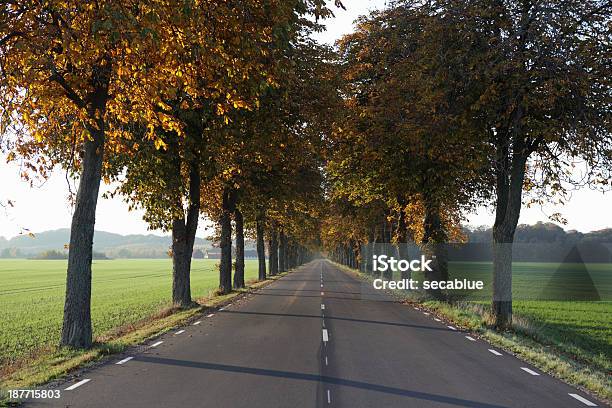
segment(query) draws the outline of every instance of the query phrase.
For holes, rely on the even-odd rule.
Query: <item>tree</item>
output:
[[[608,55],[611,34],[609,4],[596,1],[557,0],[544,2],[522,1],[499,1],[488,4],[476,2],[441,2],[437,5],[464,19],[456,26],[458,37],[483,38],[476,53],[466,47],[458,48],[473,61],[466,65],[475,68],[465,76],[482,86],[480,99],[472,108],[475,120],[479,121],[482,138],[492,146],[491,165],[495,179],[494,268],[492,311],[498,328],[507,328],[512,322],[512,246],[524,197],[523,191],[528,191],[537,202],[560,195],[562,203],[565,189],[572,185],[590,185],[608,189],[611,177],[612,155],[610,82],[611,74]],[[580,172],[570,170],[577,165],[583,166]],[[577,173],[581,173],[579,181],[575,178]]]
[[[10,130],[16,146],[12,153],[17,153],[28,162],[26,167],[45,176],[47,169],[58,162],[78,172],[79,181],[72,221],[67,274],[66,297],[61,345],[87,348],[93,343],[90,312],[92,245],[97,199],[105,156],[110,156],[123,133],[122,125],[129,118],[142,118],[154,126],[168,119],[154,108],[160,100],[157,91],[165,86],[163,81],[143,67],[152,67],[159,62],[158,41],[168,33],[160,31],[160,23],[166,17],[161,2],[152,1],[136,4],[124,1],[101,1],[94,3],[75,1],[56,1],[36,2],[16,0],[3,2],[0,8],[0,58],[1,62],[0,93],[3,116],[3,134],[8,131],[7,124],[14,124]]]

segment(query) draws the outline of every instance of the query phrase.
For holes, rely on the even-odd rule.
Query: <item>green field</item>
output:
[[[44,260],[21,260],[0,260],[0,365],[22,358],[39,349],[57,344],[60,337],[65,289],[66,261]],[[141,320],[170,305],[171,291],[171,261],[163,259],[146,260],[106,260],[93,262],[92,304],[92,316],[94,336],[100,336],[115,328]],[[218,286],[218,272],[215,266],[217,260],[193,260],[191,279],[192,298],[208,297]],[[245,275],[246,281],[257,278],[257,261],[247,259]]]

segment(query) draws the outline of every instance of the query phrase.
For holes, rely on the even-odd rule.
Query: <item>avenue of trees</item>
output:
[[[354,267],[370,258],[360,250],[364,244],[415,242],[437,258],[429,280],[448,277],[444,244],[464,238],[460,223],[467,212],[483,204],[494,204],[494,289],[492,308],[499,329],[510,325],[512,314],[511,248],[523,203],[562,200],[567,189],[577,185],[609,188],[612,166],[610,67],[610,4],[599,0],[499,0],[487,2],[472,0],[394,1],[385,9],[359,19],[355,32],[342,38],[335,49],[315,43],[311,34],[321,28],[317,22],[345,5],[322,0],[238,1],[98,0],[5,0],[0,6],[0,143],[9,160],[22,163],[24,178],[45,177],[58,165],[78,180],[69,245],[62,346],[89,347],[93,344],[90,308],[92,248],[97,201],[102,180],[119,186],[109,194],[122,196],[131,208],[143,209],[149,226],[172,234],[172,303],[180,308],[193,306],[189,273],[199,219],[214,220],[220,249],[219,294],[244,287],[244,240],[256,240],[260,281],[304,263],[321,249],[335,260]]]

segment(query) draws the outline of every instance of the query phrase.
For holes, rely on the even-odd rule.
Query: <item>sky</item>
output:
[[[0,235],[9,238],[17,235],[26,230],[37,232],[61,228],[69,228],[72,214],[72,210],[67,200],[69,191],[64,172],[60,170],[55,171],[48,180],[33,187],[21,180],[19,166],[13,163],[7,164],[4,156],[0,155],[0,202],[5,203],[8,199],[14,203],[14,207],[0,208]],[[569,222],[564,228],[587,232],[612,226],[612,193],[605,194],[585,189],[573,193],[571,199],[562,207],[547,206],[522,209],[520,223],[532,224],[539,221],[547,221],[550,214],[560,212]],[[166,235],[161,231],[149,231],[146,224],[142,219],[142,211],[128,211],[128,207],[121,198],[107,199],[99,197],[95,229],[122,234],[149,234]],[[352,32],[353,21],[359,16],[373,9],[385,7],[387,0],[343,0],[347,10],[335,9],[335,18],[322,21],[328,27],[325,32],[316,34],[317,40],[331,44],[343,35]],[[468,216],[468,223],[473,226],[491,225],[493,221],[492,209],[480,208],[475,213]],[[203,225],[198,232],[198,236],[208,235]],[[101,185],[101,194],[113,187]]]

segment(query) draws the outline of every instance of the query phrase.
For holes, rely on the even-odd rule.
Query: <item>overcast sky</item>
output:
[[[14,164],[6,164],[4,156],[0,156],[0,201],[12,200],[16,205],[12,208],[0,209],[0,236],[9,237],[15,236],[25,229],[35,232],[69,227],[72,211],[67,201],[68,187],[64,173],[59,169],[43,185],[30,188],[28,183],[21,181],[19,167]],[[548,215],[559,211],[568,221],[568,225],[563,228],[586,232],[612,226],[612,194],[608,193],[604,194],[588,190],[581,190],[573,194],[571,199],[565,206],[523,209],[520,222],[532,224],[538,221],[547,221]],[[162,234],[162,231],[147,231],[147,225],[142,219],[142,212],[138,211],[129,212],[126,205],[120,198],[110,199],[99,198],[95,229],[123,234],[132,234],[149,233]],[[383,0],[344,0],[347,10],[335,10],[336,17],[324,22],[328,31],[316,35],[319,41],[332,43],[341,36],[351,31],[354,19],[372,9],[383,7],[388,3]],[[471,225],[491,225],[493,218],[491,209],[482,208],[468,218]],[[102,185],[101,192],[107,191],[111,187]],[[206,235],[204,228],[200,228],[199,236]]]

